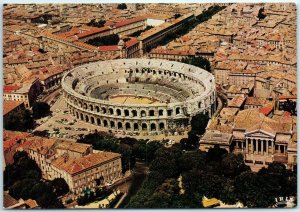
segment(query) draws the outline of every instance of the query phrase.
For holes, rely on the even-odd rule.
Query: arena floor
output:
[[[110,101],[114,103],[125,104],[156,104],[154,105],[162,104],[156,99],[147,97],[143,97],[139,96],[139,97],[128,95],[118,95],[116,96],[111,96],[109,99]]]

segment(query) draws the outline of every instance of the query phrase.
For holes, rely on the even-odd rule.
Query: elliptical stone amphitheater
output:
[[[101,61],[80,66],[73,69],[64,75],[62,82],[63,93],[67,106],[72,114],[77,118],[95,125],[113,130],[124,131],[128,133],[141,132],[153,133],[156,134],[169,132],[176,129],[189,127],[191,118],[198,113],[207,113],[210,117],[216,109],[216,95],[214,78],[212,74],[200,68],[182,63],[173,61],[153,59],[118,59],[120,60]]]

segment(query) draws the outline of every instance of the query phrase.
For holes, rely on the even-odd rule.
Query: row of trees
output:
[[[212,16],[220,11],[226,7],[224,6],[220,6],[216,5],[210,7],[206,10],[203,11],[200,15],[196,17],[197,18],[188,22],[190,23],[185,24],[178,30],[176,32],[170,33],[160,41],[158,45],[165,45],[170,42],[170,41],[180,37],[186,34],[194,28],[199,24],[210,19]],[[174,15],[178,18],[180,14],[179,14]],[[151,50],[150,48],[146,50],[149,52]]]
[[[135,32],[128,36],[137,37],[141,35],[141,33],[142,33],[149,30],[153,28],[153,26],[148,26],[143,30],[139,30]]]
[[[117,5],[117,9],[123,10],[127,9],[127,5],[124,3],[119,4]]]
[[[123,138],[117,138],[107,133],[103,132],[94,132],[96,133],[89,134],[78,140],[81,143],[92,144],[94,149],[99,150],[106,151],[119,152],[122,156],[121,161],[122,159],[122,169],[124,174],[125,171],[134,167],[136,159],[139,159],[144,161],[149,164],[154,158],[154,154],[156,150],[163,146],[158,142],[148,142],[145,140],[139,140],[132,138],[127,137]]]
[[[91,20],[88,24],[87,22],[87,26],[98,27],[99,28],[103,27],[106,22],[105,20],[99,19],[95,19]]]
[[[42,175],[40,169],[34,160],[30,159],[26,152],[16,152],[14,156],[14,164],[8,164],[5,168],[3,176],[4,176],[4,190],[8,190],[10,195],[16,199],[20,199],[21,198],[25,200],[30,198],[36,200],[40,207],[45,208],[64,208],[64,207],[60,200],[58,200],[59,197],[69,192],[69,188],[67,184],[64,179],[60,178],[55,179],[52,181],[46,181],[42,180]]]
[[[181,148],[185,150],[189,150],[198,149],[199,145],[199,140],[201,135],[202,136],[205,132],[206,128],[209,121],[209,116],[206,114],[201,114],[203,113],[193,116],[191,122],[191,129],[189,133],[188,134],[188,138],[185,138],[181,139],[180,144],[181,144]]]
[[[13,112],[12,111],[4,121],[4,128],[8,130],[19,131],[27,131],[33,129],[35,125],[35,119],[38,119],[49,115],[50,113],[50,107],[47,103],[43,102],[37,102],[33,104],[32,109],[32,113],[31,111],[26,109]]]
[[[113,45],[117,45],[120,40],[119,36],[116,34],[111,34],[113,35],[109,35],[102,37],[98,37],[88,40],[87,43],[94,46],[102,46]]]
[[[204,69],[209,72],[211,72],[211,68],[209,60],[205,59],[207,58],[199,57],[192,57],[194,58],[189,58],[181,60],[181,62],[188,64]]]
[[[248,166],[244,164],[242,155],[236,155],[218,147],[212,148],[206,153],[198,151],[182,152],[179,146],[176,145],[171,148],[164,148],[160,149],[155,153],[155,157],[150,166],[150,172],[146,179],[137,193],[130,201],[126,208],[197,208],[202,207],[201,201],[203,196],[210,198],[215,197],[228,204],[233,204],[240,201],[248,207],[269,207],[275,203],[275,198],[281,196],[287,196],[296,195],[296,174],[286,169],[283,164],[276,162],[271,163],[268,168],[263,168],[257,173],[252,172]],[[181,174],[184,192],[180,192],[179,184],[177,179]]]

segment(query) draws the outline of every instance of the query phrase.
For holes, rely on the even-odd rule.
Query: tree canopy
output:
[[[200,68],[204,69],[209,72],[211,72],[211,68],[210,63],[206,58],[200,57],[196,57],[188,59],[183,59],[181,62],[188,64],[193,65]]]
[[[258,16],[257,16],[259,19],[260,20],[264,19],[266,16],[264,12],[264,8],[260,8],[258,14]]]
[[[50,106],[45,102],[35,102],[32,107],[32,114],[34,119],[38,119],[46,116],[50,114]]]
[[[4,176],[4,189],[9,191],[9,194],[13,197],[17,199],[21,198],[25,200],[30,198],[36,200],[39,205],[43,208],[65,208],[59,199],[57,198],[69,192],[69,188],[65,180],[61,178],[55,179],[52,181],[46,181],[42,180],[41,170],[38,166],[35,161],[29,158],[27,152],[16,152],[14,156],[14,164],[8,164],[5,168],[3,176]]]
[[[127,9],[127,5],[124,3],[120,3],[122,4],[118,4],[117,9],[121,9],[122,10]]]
[[[98,37],[88,40],[87,43],[94,46],[102,46],[113,45],[117,45],[120,40],[119,36],[116,34],[111,34],[113,35],[109,35],[102,37]]]
[[[91,20],[88,24],[87,22],[87,26],[98,27],[99,28],[103,27],[106,22],[105,20],[99,19],[95,19]]]
[[[123,156],[121,157],[122,163],[122,168],[123,172],[134,167],[136,159],[139,159],[149,163],[154,159],[154,155],[157,150],[163,146],[160,143],[155,141],[151,142],[147,142],[146,140],[139,140],[132,138],[127,137],[123,138],[117,138],[107,133],[103,132],[94,132],[96,133],[89,134],[78,140],[81,143],[92,144],[94,149],[99,150],[106,151],[110,151],[119,153]]]
[[[4,121],[4,128],[7,130],[18,131],[22,131],[24,132],[30,130],[34,128],[34,121],[31,113],[29,110],[25,109],[26,110],[21,110],[14,112],[14,111],[10,113],[6,119]]]
[[[132,208],[202,208],[201,200],[203,196],[210,198],[216,198],[228,204],[233,204],[240,200],[246,206],[251,208],[256,207],[271,207],[275,202],[275,197],[296,195],[296,174],[286,169],[283,164],[276,162],[271,163],[268,168],[263,168],[257,173],[251,171],[249,166],[245,165],[242,155],[238,155],[229,153],[225,150],[218,147],[211,148],[208,152],[195,151],[183,152],[176,146],[169,148],[163,148],[158,150],[155,155],[155,159],[151,162],[149,172],[141,187],[136,194],[130,200],[126,207]],[[182,187],[185,192],[180,192],[179,180],[178,176],[182,176]]]
[[[205,131],[209,120],[209,116],[206,114],[204,114],[200,113],[193,117],[192,116],[191,125],[191,130],[188,134],[188,139],[183,139],[182,138],[181,143],[184,149],[191,149],[198,148],[199,142],[199,136],[204,134]]]

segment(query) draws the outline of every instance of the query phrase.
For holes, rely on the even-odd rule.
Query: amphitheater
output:
[[[192,117],[199,113],[205,113],[211,116],[215,109],[215,103],[216,97],[215,84],[213,75],[206,71],[197,67],[178,62],[165,60],[151,59],[118,59],[120,60],[101,61],[80,66],[73,69],[64,75],[62,82],[63,95],[68,107],[70,111],[76,118],[92,124],[112,130],[121,131],[126,133],[145,132],[151,134],[157,134],[171,132],[179,128],[188,129]]]

